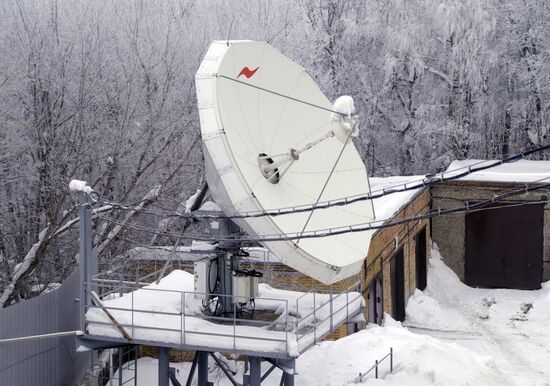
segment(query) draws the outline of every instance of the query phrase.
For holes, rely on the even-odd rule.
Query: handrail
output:
[[[378,379],[379,373],[378,368],[381,363],[386,359],[389,357],[390,359],[390,374],[393,373],[393,349],[394,348],[390,347],[390,352],[380,359],[379,360],[375,360],[375,364],[369,369],[364,373],[359,373],[359,376],[355,379],[355,383],[361,383],[366,376],[371,372],[374,370],[375,372],[375,378]]]
[[[65,331],[61,332],[49,333],[37,335],[33,335],[16,337],[12,338],[0,339],[0,344],[17,342],[26,341],[38,340],[42,339],[55,338],[69,336],[81,336],[85,334],[79,330],[74,330],[72,331]]]
[[[147,288],[150,283],[145,283],[140,279],[135,281],[123,280],[128,275],[121,275],[119,280],[96,276],[93,280],[83,283],[86,286],[96,286],[102,295],[109,293],[113,299],[119,299],[112,294],[131,297],[131,304],[115,306],[104,305],[107,310],[131,312],[131,320],[122,326],[131,328],[133,339],[140,339],[134,336],[136,330],[161,330],[171,333],[179,333],[180,344],[185,345],[188,341],[188,334],[218,336],[232,339],[231,346],[235,351],[244,340],[259,339],[283,343],[281,349],[288,353],[296,347],[289,344],[294,340],[300,353],[332,332],[339,326],[347,322],[362,309],[360,303],[363,297],[356,289],[361,285],[360,281],[355,282],[343,290],[336,292],[331,289],[316,291],[311,289],[294,298],[287,299],[271,297],[259,297],[255,300],[269,301],[276,308],[283,311],[281,316],[271,321],[248,319],[237,315],[236,311],[226,316],[205,315],[197,312],[194,308],[186,309],[187,296],[203,295],[214,296],[221,298],[233,296],[160,288]],[[143,308],[136,301],[137,290],[163,293],[167,296],[178,296],[178,302],[181,308],[178,312],[148,310]],[[200,331],[186,328],[187,316],[211,322],[224,322],[232,329],[225,332],[217,333]],[[140,314],[157,314],[177,318],[177,329],[166,326],[154,326],[135,317]],[[260,329],[257,333],[244,335],[238,331],[242,325]],[[269,337],[259,331],[268,329],[281,332],[282,336]],[[108,322],[87,320],[87,325],[108,325]],[[94,309],[99,307],[89,304],[87,309]],[[306,308],[306,313],[302,316],[300,310]],[[236,298],[249,299],[245,295]],[[313,340],[306,339],[305,344],[302,339],[308,337]],[[354,292],[350,297],[350,290]]]

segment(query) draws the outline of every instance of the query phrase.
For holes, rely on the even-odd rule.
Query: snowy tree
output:
[[[238,39],[265,40],[304,66],[330,100],[344,94],[353,96],[361,121],[361,135],[354,142],[372,175],[427,173],[443,169],[455,158],[499,158],[548,142],[550,110],[550,4],[543,0],[385,0],[305,0],[295,1],[239,0],[153,0],[98,2],[88,0],[0,1],[0,262],[0,296],[5,306],[32,295],[31,285],[62,281],[74,268],[78,242],[76,198],[66,190],[71,178],[86,179],[103,198],[173,212],[199,187],[204,176],[193,76],[211,40]],[[169,237],[153,236],[94,217],[94,243],[101,248],[101,264],[109,264],[109,256],[120,256],[139,241],[158,245],[174,242]],[[166,221],[137,212],[120,211],[104,206],[99,214],[120,222],[183,232],[196,226],[182,221]]]

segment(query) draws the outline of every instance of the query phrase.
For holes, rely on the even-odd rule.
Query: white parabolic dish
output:
[[[270,183],[262,174],[258,165],[258,155],[286,153],[292,148],[298,148],[330,132],[330,112],[249,86],[253,85],[320,106],[330,110],[332,105],[303,68],[264,42],[244,41],[215,41],[211,45],[196,74],[196,85],[208,184],[214,199],[226,215],[314,204],[343,146],[336,137],[329,138],[301,154],[277,184]],[[261,242],[267,248],[285,264],[324,283],[329,284],[358,273],[368,252],[372,231],[363,231],[325,237],[296,240]],[[365,167],[351,140],[345,149],[321,198],[321,202],[370,192]],[[374,217],[371,201],[362,201],[350,205],[314,210],[305,232],[344,226],[350,226],[372,221]],[[301,233],[310,212],[283,215],[236,219],[236,223],[252,236]]]

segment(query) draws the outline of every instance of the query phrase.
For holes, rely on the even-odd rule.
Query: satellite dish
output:
[[[356,135],[357,120],[350,114],[334,114],[332,105],[303,68],[264,42],[246,41],[215,41],[210,46],[196,74],[196,84],[207,179],[212,196],[226,215],[304,205],[314,205],[328,180],[320,200],[325,201],[369,192],[368,178],[364,164],[349,137]],[[373,230],[318,238],[261,242],[285,264],[326,284],[332,283],[358,273],[367,254]],[[315,210],[309,219],[310,212],[271,216],[235,219],[236,224],[252,236],[298,233],[311,231],[363,223],[374,220],[374,213],[371,200],[347,205]],[[328,178],[341,152],[340,158],[330,179]],[[349,107],[349,101],[339,100],[340,104]]]

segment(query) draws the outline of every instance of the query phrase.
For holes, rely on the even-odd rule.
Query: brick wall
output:
[[[383,293],[384,313],[392,314],[390,264],[392,256],[402,248],[404,253],[405,289],[405,297],[406,301],[414,292],[416,287],[416,274],[415,235],[425,227],[427,239],[427,259],[429,259],[429,249],[430,225],[429,220],[422,220],[388,228],[380,229],[372,239],[368,254],[360,274],[364,296],[367,302],[368,290],[368,284],[378,275],[382,272],[383,286]],[[429,192],[425,189],[419,193],[395,215],[394,219],[410,217],[429,211],[430,201]],[[365,316],[368,321],[368,307]]]

